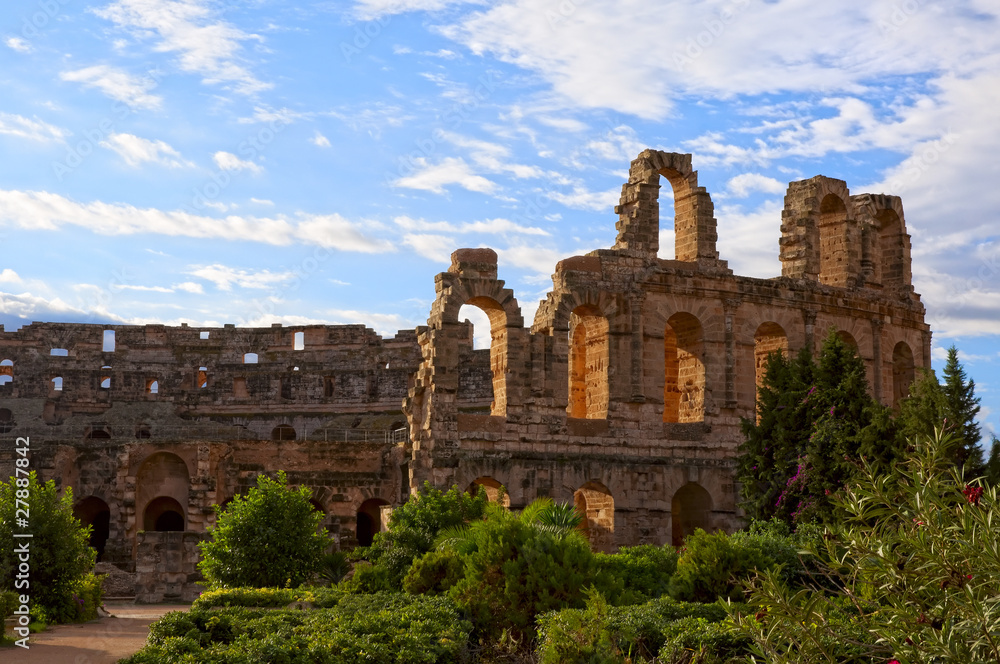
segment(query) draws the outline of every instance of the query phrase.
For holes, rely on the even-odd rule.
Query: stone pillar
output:
[[[725,374],[726,386],[725,390],[726,408],[733,409],[737,407],[737,402],[735,386],[736,361],[736,355],[734,325],[735,313],[742,301],[736,298],[724,298],[723,303],[725,315],[725,337],[726,355]]]
[[[881,318],[875,318],[871,320],[873,344],[874,366],[873,380],[874,382],[874,397],[879,403],[883,403],[883,364],[884,360],[882,354],[882,333],[884,322]]]
[[[803,309],[802,314],[804,323],[805,339],[805,347],[809,349],[810,353],[815,353],[815,325],[817,316],[817,312]]]
[[[629,304],[631,309],[630,316],[631,337],[630,344],[631,368],[631,401],[635,403],[645,403],[643,368],[643,341],[642,308],[646,293],[640,292],[630,293]]]

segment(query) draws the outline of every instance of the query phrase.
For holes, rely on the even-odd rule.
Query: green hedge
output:
[[[254,609],[234,606],[209,610],[197,607],[186,613],[179,612],[168,614],[152,625],[147,646],[120,664],[449,664],[467,661],[468,636],[473,626],[461,618],[454,604],[445,598],[414,596],[392,593],[380,593],[373,595],[345,595],[331,608],[306,611]]]
[[[335,606],[345,592],[332,588],[313,588],[309,587],[293,588],[243,588],[221,589],[206,591],[193,603],[192,608],[201,609],[232,607],[283,608],[294,602],[308,602],[319,608],[329,608]]]
[[[565,609],[540,616],[538,623],[538,652],[541,664],[579,664],[609,661],[621,661],[621,656],[654,658],[667,640],[665,633],[675,621],[687,618],[699,619],[708,623],[718,623],[729,615],[723,605],[679,602],[665,596],[640,605],[611,607],[600,597],[591,595],[586,609]]]

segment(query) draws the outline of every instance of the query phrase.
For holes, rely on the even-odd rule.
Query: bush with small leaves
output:
[[[310,504],[311,491],[306,487],[288,488],[285,472],[279,472],[276,481],[264,475],[257,477],[257,485],[245,495],[238,495],[227,508],[217,510],[217,525],[209,530],[210,539],[198,543],[203,558],[197,566],[212,587],[294,587],[308,581],[320,566],[324,553],[331,543],[324,529],[318,528],[323,515]]]

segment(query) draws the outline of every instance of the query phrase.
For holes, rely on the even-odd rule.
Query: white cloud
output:
[[[4,42],[9,48],[22,53],[27,53],[33,51],[30,42],[18,37],[9,37]]]
[[[31,119],[19,115],[0,112],[0,135],[5,134],[42,142],[51,141],[61,141],[69,134],[64,130],[40,120],[36,117]]]
[[[266,206],[274,206],[274,202],[268,199],[260,199],[251,197],[250,201],[256,204]]]
[[[83,204],[53,193],[0,190],[0,224],[22,229],[54,231],[66,226],[78,226],[102,235],[116,236],[143,233],[180,237],[250,241],[279,246],[288,245],[296,242],[321,246],[325,248],[366,253],[381,253],[395,250],[390,241],[373,237],[367,234],[380,228],[371,221],[352,222],[338,215],[312,215],[300,213],[291,218],[281,215],[272,218],[231,215],[220,218],[205,216],[182,210],[168,211],[100,201]]]
[[[5,284],[19,284],[23,283],[22,278],[13,270],[9,268],[4,268],[0,274],[0,283]]]
[[[360,19],[370,20],[389,15],[418,11],[436,12],[454,5],[466,4],[471,2],[479,4],[478,0],[358,0],[355,5],[355,13]]]
[[[453,239],[442,235],[417,233],[408,233],[403,236],[403,243],[411,248],[419,255],[439,263],[449,264],[451,255],[457,247]]]
[[[775,179],[756,173],[745,173],[729,179],[727,186],[730,193],[739,198],[747,197],[753,192],[758,191],[769,193],[785,193],[787,185]]]
[[[291,280],[297,275],[291,271],[273,273],[268,270],[250,271],[231,267],[219,264],[201,266],[186,272],[186,273],[214,284],[219,290],[226,291],[232,290],[233,285],[248,289],[268,289]]]
[[[332,146],[328,138],[326,137],[317,130],[314,135],[310,140],[310,142],[319,147],[324,148],[328,148]]]
[[[114,133],[109,135],[106,141],[101,141],[100,145],[117,153],[131,166],[139,166],[146,162],[155,163],[172,168],[193,167],[192,163],[183,159],[179,152],[162,140],[149,140],[131,134],[119,133]]]
[[[139,78],[123,70],[106,65],[95,65],[89,67],[60,73],[60,78],[65,81],[81,83],[85,88],[96,88],[108,97],[134,108],[157,109],[161,106],[162,98],[148,93],[156,87],[156,81],[150,76]]]
[[[417,172],[400,178],[393,182],[394,186],[428,191],[439,194],[443,194],[447,185],[456,184],[467,190],[480,193],[491,194],[497,190],[497,184],[482,176],[475,174],[463,158],[447,157],[434,164],[428,163],[425,158],[421,157],[413,160],[417,168]]]
[[[575,185],[571,193],[564,193],[553,191],[546,193],[548,197],[570,208],[603,212],[610,212],[619,201],[621,193],[620,187],[600,192],[593,192],[580,185]]]
[[[156,286],[147,286],[124,284],[114,284],[111,288],[111,290],[127,290],[143,292],[172,293],[175,291],[171,288]]]
[[[491,173],[508,173],[517,179],[542,177],[546,173],[537,166],[507,162],[510,152],[506,146],[445,131],[441,131],[439,136],[455,146],[469,150],[469,156],[476,165]]]
[[[763,278],[770,278],[781,274],[781,266],[778,256],[781,216],[783,201],[779,199],[764,202],[757,209],[745,213],[741,206],[721,206],[716,213],[718,221],[718,251],[722,260],[727,260],[735,274]],[[673,247],[669,247],[670,259],[674,256]],[[665,249],[661,243],[661,250]]]
[[[111,21],[121,28],[127,30],[138,40],[147,39],[155,35],[159,38],[153,49],[159,52],[177,53],[179,67],[184,71],[201,75],[203,82],[210,84],[223,84],[242,94],[252,94],[271,88],[271,84],[260,81],[248,70],[241,60],[242,42],[250,40],[263,40],[260,36],[246,33],[227,22],[216,19],[211,4],[203,0],[117,0],[106,7],[95,12],[99,16]]]
[[[263,170],[262,167],[251,161],[243,160],[231,153],[223,151],[219,151],[213,154],[213,159],[218,168],[227,171],[237,171],[246,170],[259,175]]]
[[[549,232],[541,228],[524,226],[503,218],[497,218],[471,222],[464,222],[457,224],[449,222],[431,222],[421,219],[414,219],[407,216],[399,216],[393,220],[400,228],[410,231],[432,231],[456,233],[517,234],[549,236]]]
[[[400,315],[356,310],[332,309],[322,312],[330,319],[326,321],[319,321],[326,324],[355,324],[359,322],[371,327],[384,337],[392,337],[400,330],[412,329],[418,325],[427,322],[408,319]]]
[[[172,286],[173,289],[194,294],[203,294],[204,290],[201,284],[194,282],[182,282]]]

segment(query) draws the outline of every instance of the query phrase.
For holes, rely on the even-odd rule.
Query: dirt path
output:
[[[129,605],[111,605],[106,607],[112,616],[90,623],[75,625],[59,625],[51,627],[44,632],[31,635],[28,650],[17,647],[0,649],[0,660],[5,664],[113,664],[122,658],[133,654],[145,645],[149,625],[163,615],[171,611],[189,609],[186,605]]]

